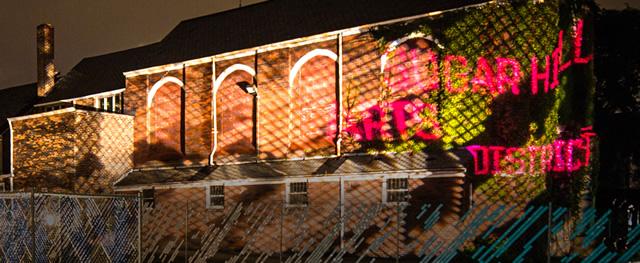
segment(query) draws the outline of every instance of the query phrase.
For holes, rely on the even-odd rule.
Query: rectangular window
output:
[[[224,208],[224,186],[222,185],[213,185],[208,187],[207,192],[207,208]]]
[[[408,201],[409,199],[408,178],[392,178],[386,180],[386,203],[403,203]]]
[[[114,112],[121,113],[122,111],[122,98],[123,94],[121,93],[117,94],[116,93],[114,100]]]
[[[97,102],[98,100],[97,108],[102,111],[121,113],[123,112],[123,92],[112,95],[112,96],[96,98]]]
[[[155,208],[155,189],[151,188],[152,189],[143,189],[142,192],[143,206],[146,208],[151,208],[151,209]]]
[[[286,203],[290,206],[304,206],[308,205],[308,186],[307,182],[293,182],[288,184],[286,189],[287,193],[287,198]]]

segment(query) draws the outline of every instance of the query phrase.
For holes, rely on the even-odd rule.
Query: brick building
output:
[[[147,205],[179,208],[182,200],[189,200],[196,210],[228,212],[237,202],[285,203],[287,207],[376,204],[418,204],[426,202],[444,204],[443,212],[455,218],[474,204],[529,203],[546,187],[536,174],[582,171],[588,166],[590,145],[578,140],[580,129],[589,126],[590,67],[589,44],[582,40],[583,22],[576,17],[569,25],[559,19],[559,3],[528,3],[500,4],[483,1],[294,1],[276,0],[183,21],[158,43],[85,59],[58,80],[51,74],[42,74],[55,84],[39,80],[36,94],[24,99],[23,109],[7,113],[8,127],[3,136],[6,189],[18,190],[33,187],[80,192],[142,192]],[[575,136],[566,139],[574,153],[551,155],[559,126]],[[498,178],[474,178],[485,170]],[[576,122],[561,124],[563,114]],[[27,87],[2,90],[4,95]],[[54,57],[42,55],[43,65]],[[562,110],[568,107],[577,108],[569,114]],[[581,161],[581,166],[564,167]],[[493,200],[499,191],[501,199]]]

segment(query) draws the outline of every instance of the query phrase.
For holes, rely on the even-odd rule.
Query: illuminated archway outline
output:
[[[184,83],[179,79],[175,77],[169,76],[163,78],[154,84],[148,94],[147,99],[147,109],[149,110],[153,101],[153,99],[158,90],[167,83],[173,83],[178,85],[182,88],[184,87]]]
[[[294,65],[291,69],[289,77],[289,94],[291,94],[291,90],[294,86],[295,78],[300,70],[308,61],[317,56],[323,56],[332,59],[334,63],[338,61],[338,55],[335,53],[327,49],[314,49],[301,57]],[[291,121],[293,118],[293,114],[291,109],[291,105],[289,105],[290,108],[288,117]],[[292,130],[291,123],[289,120],[289,129]],[[337,73],[336,76],[337,78]]]
[[[243,71],[249,74],[254,78],[256,74],[255,69],[243,64],[233,64],[224,70],[215,80],[213,84],[212,95],[212,99],[213,133],[213,147],[211,152],[209,156],[209,165],[213,165],[213,161],[214,155],[217,150],[218,133],[217,126],[217,93],[219,88],[222,84],[225,79],[231,74],[237,71]]]
[[[439,41],[432,36],[430,35],[426,35],[423,33],[419,32],[417,33],[413,33],[409,35],[395,40],[391,42],[381,57],[381,69],[380,73],[384,73],[387,61],[388,61],[388,54],[393,51],[400,45],[405,42],[409,40],[420,38],[430,41],[436,44],[439,48],[443,49],[445,47],[439,43]]]
[[[214,88],[213,95],[215,96],[219,88],[222,84],[223,81],[231,74],[238,70],[243,71],[250,74],[251,76],[255,77],[256,74],[254,69],[246,65],[242,64],[233,64],[224,70],[216,79],[214,83]]]
[[[171,76],[166,76],[161,79],[154,84],[150,90],[147,96],[146,119],[146,132],[147,144],[150,145],[151,143],[151,139],[150,118],[151,106],[156,93],[163,86],[168,83],[173,83],[179,85],[181,89],[184,89],[184,83],[179,79],[175,77]]]
[[[302,67],[306,63],[313,58],[317,56],[324,56],[329,58],[333,60],[334,62],[338,60],[338,55],[333,52],[329,50],[325,49],[314,49],[303,56],[295,63],[291,70],[289,77],[289,86],[292,87],[294,86],[294,82],[298,72]]]

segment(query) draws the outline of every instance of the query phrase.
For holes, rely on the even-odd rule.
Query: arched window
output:
[[[333,137],[335,133],[336,105],[336,67],[337,55],[332,51],[325,49],[316,49],[307,53],[298,60],[291,69],[289,80],[291,91],[291,98],[292,138],[290,151],[295,156],[300,156],[322,154],[330,154],[334,147]]]
[[[184,153],[184,129],[183,120],[184,104],[183,106],[184,95],[183,82],[175,77],[166,77],[155,83],[149,92],[147,99],[147,123],[149,150],[149,160],[168,161],[175,161],[181,159]]]
[[[383,73],[384,81],[390,95],[394,97],[412,95],[421,95],[438,88],[439,82],[438,56],[436,47],[438,44],[429,37],[421,36],[409,36],[392,42],[387,48],[381,59],[381,72]]]
[[[242,89],[241,85],[254,85],[253,80],[255,73],[254,69],[243,64],[234,64],[221,72],[214,83],[216,128],[217,132],[216,137],[216,151],[215,156],[218,161],[234,161],[252,159],[257,156],[254,133],[255,129],[255,95],[249,94]]]

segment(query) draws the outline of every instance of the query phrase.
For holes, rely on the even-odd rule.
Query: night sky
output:
[[[36,26],[42,23],[51,23],[55,28],[55,61],[58,71],[64,74],[83,58],[136,47],[159,41],[176,25],[182,20],[239,7],[239,0],[159,0],[153,1],[143,0],[20,0],[18,1],[5,1],[0,10],[0,89],[32,82],[36,80],[36,54],[35,50]],[[598,3],[605,8],[625,8],[625,2],[636,8],[640,8],[640,0],[599,0]],[[263,0],[242,0],[242,5],[249,5]]]

